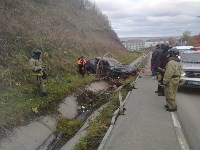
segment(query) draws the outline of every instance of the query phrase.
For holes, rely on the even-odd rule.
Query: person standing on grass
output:
[[[78,67],[78,71],[81,76],[84,77],[85,73],[85,65],[86,61],[82,55],[80,58],[79,57],[77,63]]]
[[[47,78],[47,74],[44,70],[44,66],[43,68],[42,63],[41,57],[42,51],[39,49],[35,49],[37,50],[34,50],[33,54],[30,60],[29,59],[29,64],[30,68],[32,71],[32,75],[36,77],[37,89],[37,91],[41,93],[41,94],[45,96],[46,94],[47,96],[47,92],[45,87],[44,82],[43,80]]]

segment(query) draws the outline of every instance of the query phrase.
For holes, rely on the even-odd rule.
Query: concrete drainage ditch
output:
[[[85,90],[77,92],[79,93],[78,97],[76,92],[66,97],[59,106],[58,110],[59,114],[51,115],[40,117],[25,126],[21,126],[14,129],[12,133],[8,135],[8,137],[2,140],[0,144],[0,149],[3,150],[32,150],[36,149],[41,150],[53,149],[56,145],[56,143],[60,140],[61,136],[62,135],[59,135],[55,134],[57,121],[61,117],[71,118],[75,118],[83,120],[87,120],[88,116],[95,110],[93,109],[99,106],[94,106],[94,108],[90,108],[81,104],[81,99],[84,99],[84,95],[85,97],[85,101],[89,100],[91,97],[88,99],[85,94],[92,94],[91,96],[94,97],[94,95],[98,95],[98,93],[104,95],[106,95],[106,90],[107,90],[109,86],[108,82],[107,82],[103,80],[99,80],[87,86],[86,86]],[[80,98],[79,103],[77,102],[77,98]],[[85,107],[87,109],[82,109]],[[88,91],[87,93],[84,91]],[[82,95],[80,94],[82,91]]]
[[[65,149],[71,150],[78,141],[82,137],[86,134],[86,130],[85,130],[88,126],[88,120],[98,115],[99,109],[103,108],[106,101],[104,101],[98,105],[94,105],[91,100],[90,97],[85,99],[87,105],[82,104],[81,102],[84,97],[80,92],[78,95],[75,93],[66,97],[63,101],[59,106],[58,110],[59,114],[45,116],[41,117],[27,125],[15,128],[13,132],[7,138],[2,140],[0,144],[0,149],[3,150],[47,150],[56,149],[67,150]],[[57,121],[61,116],[63,117],[80,119],[85,121],[85,123],[77,133],[74,137],[69,140],[65,143],[56,144],[60,141],[62,141],[62,133],[58,134],[55,134]],[[105,97],[109,94],[107,89],[110,88],[109,83],[105,81],[101,80],[93,83],[87,86],[86,87],[82,94],[88,94],[97,93],[89,96],[93,97],[96,95],[100,97]],[[141,62],[141,58],[142,59],[146,58],[144,56],[139,58],[134,61],[133,66]],[[85,93],[85,91],[90,91],[89,93]],[[101,107],[99,106],[104,105]]]

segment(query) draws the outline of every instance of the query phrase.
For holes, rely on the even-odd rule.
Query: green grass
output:
[[[149,55],[145,58],[144,59],[141,63],[140,62],[137,66],[138,69],[143,69],[146,65],[148,62],[150,56]]]
[[[46,87],[48,92],[48,96],[46,97],[41,97],[38,95],[33,94],[33,88],[29,87],[23,87],[23,85],[18,85],[18,88],[10,90],[5,90],[7,91],[1,90],[0,93],[0,126],[7,124],[16,124],[22,122],[26,119],[33,115],[38,115],[46,113],[50,111],[55,110],[55,108],[57,108],[59,102],[69,93],[73,91],[78,87],[83,86],[95,79],[91,76],[87,76],[83,78],[78,75],[69,75],[65,77],[62,78],[66,80],[71,80],[71,83],[61,83],[61,82],[51,78],[47,80]],[[37,109],[37,112],[32,110]]]
[[[81,121],[74,119],[70,119],[62,117],[61,117],[58,122],[56,127],[56,131],[59,133],[63,133],[65,137],[65,138],[69,138],[77,132],[83,124],[83,121]]]
[[[129,64],[133,61],[132,60],[138,59],[137,58],[142,55],[142,53],[140,52],[133,52],[128,55],[123,56],[119,58],[120,61],[125,64]]]

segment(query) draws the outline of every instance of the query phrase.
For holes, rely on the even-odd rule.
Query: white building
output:
[[[144,41],[142,40],[136,39],[138,40],[132,40],[122,41],[122,43],[127,50],[132,51],[136,51],[146,49],[144,48],[154,47],[158,44],[160,44],[168,42],[166,39],[153,39]]]
[[[161,42],[157,41],[145,41],[145,48],[154,47]]]
[[[128,49],[130,51],[137,51],[145,48],[145,42],[141,40],[131,40],[127,41],[123,41],[122,43],[126,49]]]

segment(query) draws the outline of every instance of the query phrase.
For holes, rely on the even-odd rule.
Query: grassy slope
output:
[[[43,0],[29,0],[25,1],[15,0],[14,1],[8,0],[1,0],[0,13],[1,18],[0,31],[0,59],[1,61],[0,68],[3,68],[4,77],[1,80],[9,81],[12,85],[15,81],[21,81],[26,82],[29,74],[27,71],[28,69],[26,63],[30,57],[32,51],[37,47],[41,47],[45,54],[43,58],[46,68],[51,75],[75,72],[75,65],[77,58],[81,55],[88,57],[103,55],[107,52],[109,52],[116,58],[120,59],[120,57],[129,54],[122,46],[117,36],[110,26],[107,18],[96,9],[93,4],[86,1],[85,7],[81,8],[80,0],[69,0],[67,1],[63,0],[56,2],[52,0],[47,1]]]
[[[64,96],[78,87],[90,82],[94,79],[90,77],[80,78],[76,73],[76,61],[79,56],[83,55],[87,58],[98,56],[103,56],[106,52],[110,52],[112,57],[116,58],[124,63],[128,63],[137,57],[139,54],[130,53],[125,50],[121,44],[117,36],[110,26],[110,24],[106,17],[95,7],[95,5],[86,0],[82,5],[80,0],[62,0],[58,1],[52,0],[29,0],[25,1],[17,0],[1,0],[0,11],[0,88],[1,88],[0,92],[0,127],[4,127],[8,124],[15,124],[22,123],[29,118],[34,115],[32,108],[36,108],[39,112],[35,115],[40,115],[47,112],[48,110],[55,109],[58,103],[62,100]],[[30,71],[27,65],[32,51],[37,47],[41,47],[43,51],[43,57],[44,65],[50,77],[46,85],[49,92],[48,97],[40,97],[32,92],[33,88],[31,81]],[[58,75],[66,79],[70,79],[73,83],[66,84],[62,84],[54,79]],[[3,130],[0,130],[2,134]]]

